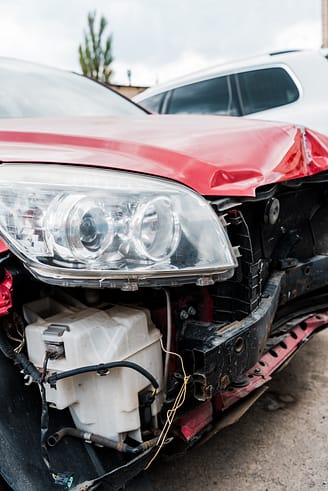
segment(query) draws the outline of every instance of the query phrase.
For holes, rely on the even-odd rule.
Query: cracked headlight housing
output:
[[[236,263],[235,254],[221,222],[205,199],[185,186],[164,179],[114,170],[66,165],[40,164],[2,164],[0,168],[0,233],[9,247],[35,276],[49,283],[69,286],[118,287],[131,290],[138,287],[193,282],[204,284],[232,276]]]

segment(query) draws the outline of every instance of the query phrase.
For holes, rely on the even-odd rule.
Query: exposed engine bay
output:
[[[327,176],[320,174],[304,181],[297,180],[258,189],[256,198],[222,198],[208,199],[224,227],[236,254],[238,263],[231,278],[221,277],[219,282],[207,280],[193,284],[182,279],[173,284],[134,288],[93,288],[50,285],[33,277],[11,253],[4,252],[1,259],[2,275],[2,323],[0,341],[0,350],[22,370],[26,383],[39,387],[41,396],[41,444],[30,453],[40,453],[55,483],[71,489],[91,489],[94,485],[112,477],[112,489],[120,489],[125,482],[150,464],[160,451],[173,452],[196,444],[203,438],[207,438],[223,427],[226,410],[237,402],[241,406],[252,397],[254,401],[262,394],[262,389],[273,373],[287,362],[295,351],[315,332],[326,326],[328,305],[328,205]],[[93,449],[94,474],[75,469],[77,462],[66,460],[66,469],[59,469],[55,450],[64,454],[73,441],[87,442]],[[113,455],[120,455],[113,466]],[[33,397],[37,408],[40,401]]]

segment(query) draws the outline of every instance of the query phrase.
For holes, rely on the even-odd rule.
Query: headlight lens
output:
[[[169,259],[176,250],[180,237],[180,223],[177,215],[173,209],[172,204],[168,198],[164,197],[159,197],[147,202],[141,203],[138,207],[132,221],[132,233],[137,255],[151,261],[161,261]]]
[[[66,284],[117,287],[122,283],[155,284],[150,278],[179,278],[183,276],[195,281],[210,275],[217,279],[232,275],[236,262],[235,256],[222,224],[207,202],[198,194],[183,186],[163,179],[117,171],[83,167],[35,164],[5,164],[0,167],[0,232],[10,248],[26,262],[27,267],[37,276],[52,283],[59,283],[64,279]]]
[[[90,199],[84,195],[63,193],[53,200],[46,213],[45,220],[45,240],[54,255],[70,262],[92,262],[101,256],[110,246],[114,237],[113,226],[104,209],[102,203],[98,203],[96,199]]]

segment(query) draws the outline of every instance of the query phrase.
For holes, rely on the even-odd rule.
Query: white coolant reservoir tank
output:
[[[154,416],[160,411],[162,403],[161,391],[163,374],[160,341],[161,333],[152,323],[148,309],[115,306],[103,309],[90,308],[78,303],[67,305],[48,297],[24,306],[24,316],[29,323],[26,329],[26,338],[29,360],[41,369],[47,347],[57,350],[59,358],[49,360],[48,369],[50,373],[64,371],[86,366],[115,361],[128,361],[138,364],[152,374],[160,385],[159,393],[152,405],[152,412]],[[98,434],[117,441],[124,439],[127,434],[141,442],[138,394],[151,385],[144,376],[129,368],[114,368],[105,376],[101,376],[96,373],[87,373],[58,381],[56,389],[46,386],[46,394],[48,402],[59,410],[69,407],[76,426],[84,431]]]

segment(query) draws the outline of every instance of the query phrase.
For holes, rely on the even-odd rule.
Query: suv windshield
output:
[[[0,118],[58,117],[75,116],[116,116],[145,114],[143,110],[108,88],[83,76],[69,72],[41,66],[30,63],[7,59],[0,59]]]

